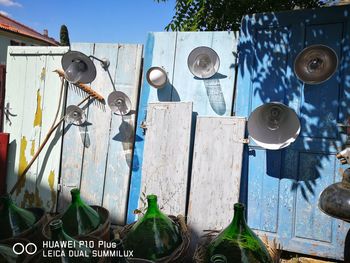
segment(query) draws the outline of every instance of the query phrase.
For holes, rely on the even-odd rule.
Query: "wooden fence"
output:
[[[304,128],[301,138],[294,146],[301,147],[306,137],[313,137],[308,143],[309,148],[293,148],[273,152],[263,150],[253,144],[243,148],[245,133],[245,119],[254,108],[272,99],[285,102],[296,110],[299,115],[310,123],[314,121],[305,110],[318,93],[312,87],[300,85],[290,66],[296,54],[306,45],[320,42],[318,35],[311,34],[314,29],[340,39],[348,35],[342,31],[349,18],[343,18],[343,9],[338,8],[338,16],[331,17],[318,11],[305,11],[297,16],[283,14],[264,18],[248,17],[246,21],[256,21],[257,25],[247,24],[239,48],[238,83],[236,87],[237,37],[233,32],[189,32],[149,33],[145,47],[142,71],[142,45],[104,44],[73,44],[71,49],[110,60],[109,74],[96,61],[97,77],[90,86],[106,98],[114,88],[127,93],[132,103],[132,114],[123,117],[113,114],[108,106],[86,105],[87,125],[80,127],[65,124],[57,132],[29,172],[26,181],[15,193],[15,199],[21,206],[40,206],[50,211],[62,211],[70,200],[70,189],[79,187],[85,200],[90,204],[101,205],[109,209],[113,223],[122,224],[136,220],[134,210],[143,206],[145,194],[155,193],[159,195],[160,205],[166,213],[186,215],[195,240],[201,235],[203,229],[220,229],[228,223],[233,213],[233,203],[240,200],[248,204],[248,222],[259,234],[267,234],[270,239],[277,238],[286,250],[309,254],[317,254],[332,258],[343,259],[344,242],[349,226],[320,213],[317,207],[317,195],[326,186],[339,179],[336,175],[337,166],[334,157],[336,150],[333,145],[319,157],[322,149],[310,143],[324,134],[316,134],[320,129],[313,129],[314,135]],[[9,47],[5,103],[12,114],[3,129],[11,134],[9,153],[7,184],[11,187],[41,142],[50,125],[57,106],[60,82],[53,70],[61,67],[60,60],[68,48]],[[196,79],[187,68],[187,56],[197,46],[209,46],[217,52],[221,60],[219,72],[209,80]],[[162,67],[167,72],[169,83],[162,89],[153,89],[144,78],[147,71],[152,65]],[[300,43],[291,41],[291,34],[301,33],[298,19],[309,17],[310,12],[315,12],[315,25],[304,27],[306,40]],[[78,102],[84,97],[69,88],[64,107]],[[346,85],[335,95],[329,90],[328,102],[336,96],[346,99],[349,93]],[[315,111],[321,125],[333,125],[329,115]],[[341,57],[348,48],[334,46]],[[347,70],[347,61],[344,54],[344,64],[339,68]],[[337,87],[346,83],[346,79],[340,78]],[[319,217],[326,227],[324,232],[318,221]],[[256,34],[263,23],[267,28],[260,28],[264,34]],[[341,142],[336,133],[336,145]],[[319,89],[326,93],[326,85]],[[333,105],[343,105],[340,100]],[[265,90],[271,90],[270,98]],[[290,164],[281,166],[282,161]],[[343,108],[337,112],[346,113]],[[303,228],[302,223],[311,228]],[[278,85],[271,89],[269,85]],[[320,99],[317,105],[323,105]]]

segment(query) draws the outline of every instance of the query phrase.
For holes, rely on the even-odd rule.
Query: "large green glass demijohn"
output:
[[[272,263],[272,260],[266,248],[261,240],[253,232],[246,223],[244,215],[244,205],[237,202],[234,206],[234,217],[230,225],[226,228],[214,239],[209,243],[207,250],[207,262],[210,262],[214,255],[222,255],[226,258],[227,262],[244,263]]]
[[[25,231],[34,226],[36,219],[35,215],[30,211],[21,208],[17,206],[12,200],[8,194],[4,196],[0,197],[0,240],[18,236],[20,234]]]
[[[56,219],[51,222],[50,221],[51,241],[59,241],[59,244],[71,244],[70,246],[64,245],[61,249],[64,253],[65,256],[61,258],[60,262],[68,263],[75,262],[94,262],[98,260],[92,257],[92,251],[87,247],[77,241],[67,234],[63,229],[63,224],[60,219]],[[63,241],[64,243],[60,242]]]
[[[156,260],[170,255],[181,244],[182,240],[178,225],[177,225],[168,217],[159,210],[157,202],[157,195],[147,195],[148,207],[145,215],[136,222],[124,239],[124,246],[126,250],[133,250],[133,257],[151,260]]]
[[[71,236],[84,235],[88,234],[97,228],[100,224],[101,220],[99,215],[97,211],[96,211],[91,207],[86,204],[81,198],[79,189],[76,188],[71,190],[71,195],[72,199],[71,203],[67,209],[63,214],[62,219],[64,231]]]

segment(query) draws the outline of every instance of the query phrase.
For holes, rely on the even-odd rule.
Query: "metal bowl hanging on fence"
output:
[[[336,52],[331,48],[327,46],[323,45],[314,45],[307,47],[300,52],[294,62],[294,69],[295,73],[300,80],[307,84],[319,84],[327,80],[334,74],[337,69],[338,63],[338,58]]]
[[[319,200],[319,206],[320,210],[330,216],[350,222],[350,167],[344,171],[342,181],[331,185],[324,189],[320,195]]]
[[[187,60],[188,67],[191,72],[195,77],[203,79],[207,79],[212,77],[213,76],[218,72],[220,64],[220,59],[218,55],[212,48],[204,46],[200,46],[192,50],[188,57],[188,62]]]
[[[131,110],[132,105],[130,100],[128,96],[124,93],[120,91],[115,91],[111,93],[110,93],[107,100],[108,104],[111,109],[112,112],[118,115],[127,115]]]
[[[77,51],[69,51],[63,55],[61,62],[67,80],[73,83],[89,83],[93,81],[96,77],[96,68],[93,62],[89,57],[82,53]]]
[[[83,110],[78,107],[79,106],[73,105],[71,105],[67,107],[66,110],[65,120],[68,124],[81,125],[86,121],[86,116]]]

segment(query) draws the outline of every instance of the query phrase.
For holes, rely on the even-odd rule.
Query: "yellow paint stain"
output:
[[[38,188],[36,188],[34,193],[27,190],[25,192],[23,196],[22,202],[21,203],[21,207],[42,207],[43,203],[43,202],[40,197]]]
[[[51,202],[52,200],[51,210],[53,211],[54,208],[56,203],[56,193],[54,189],[54,187],[55,175],[54,170],[51,170],[48,177],[48,181],[51,193]]]
[[[25,136],[22,136],[20,148],[19,168],[18,171],[18,176],[19,178],[26,167],[28,163],[25,155],[27,144],[27,140]],[[18,186],[16,190],[16,195],[18,196],[25,184],[25,177]]]
[[[41,100],[40,90],[38,88],[37,93],[37,105],[34,121],[34,127],[39,126],[41,126],[42,119],[42,115]]]
[[[31,140],[31,148],[30,152],[31,156],[34,156],[35,152],[35,140]]]
[[[52,191],[54,190],[54,183],[55,175],[53,170],[51,170],[49,175],[48,177],[48,181],[51,192]]]
[[[46,72],[46,68],[44,67],[43,66],[40,77],[41,81],[44,81],[45,80]]]

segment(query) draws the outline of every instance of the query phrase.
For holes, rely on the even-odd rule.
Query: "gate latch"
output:
[[[14,114],[9,111],[13,109],[10,107],[10,103],[8,102],[7,102],[5,107],[4,108],[4,113],[6,118],[6,122],[10,123],[9,124],[10,127],[12,124],[11,119],[10,121],[10,116],[12,117],[16,117],[17,115],[18,114]]]

